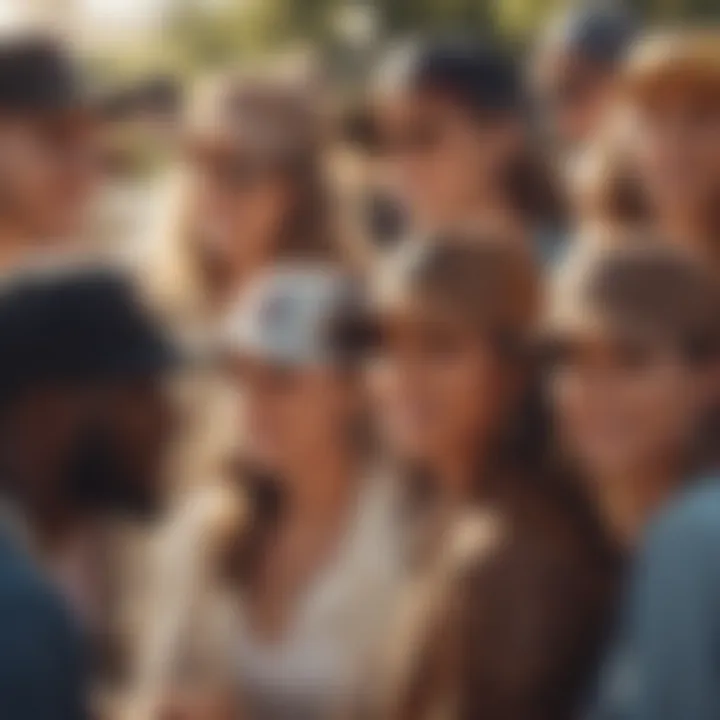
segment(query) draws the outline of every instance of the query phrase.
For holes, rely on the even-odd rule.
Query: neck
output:
[[[21,232],[9,223],[4,224],[0,221],[0,272],[10,269],[20,264],[27,255],[30,244],[25,234]]]
[[[354,463],[348,454],[341,452],[330,453],[326,451],[321,459],[315,459],[311,462],[296,463],[292,472],[284,475],[291,490],[288,504],[289,515],[299,521],[320,522],[342,514],[342,509],[349,503],[355,488],[351,479],[354,473]]]
[[[471,500],[476,484],[479,469],[478,464],[475,460],[475,453],[458,453],[451,453],[435,462],[432,469],[432,475],[436,478],[443,502],[453,504],[464,504]]]
[[[619,546],[628,549],[635,547],[647,523],[652,517],[668,500],[679,484],[680,473],[670,464],[618,473],[602,478],[595,478],[594,483],[597,490],[597,498],[601,517],[608,531]]]

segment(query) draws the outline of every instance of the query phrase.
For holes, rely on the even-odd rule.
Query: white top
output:
[[[171,684],[188,680],[186,673],[230,679],[237,690],[243,720],[323,720],[334,716],[347,704],[361,702],[371,658],[386,631],[401,574],[400,549],[392,487],[387,482],[371,482],[361,490],[345,534],[331,562],[318,573],[295,608],[283,638],[265,642],[252,634],[240,602],[211,590],[210,566],[205,560],[199,532],[203,532],[203,498],[196,498],[165,539],[164,577],[157,578],[165,590],[154,603],[158,612],[146,638],[147,644],[141,663],[142,691],[150,701]]]
[[[370,485],[362,492],[346,533],[334,558],[308,589],[296,608],[284,638],[274,642],[263,642],[255,638],[239,613],[235,663],[243,700],[243,708],[250,720],[321,720],[337,714],[338,709],[357,699],[366,689],[365,677],[371,655],[384,633],[398,581],[400,566],[391,492],[380,482]]]

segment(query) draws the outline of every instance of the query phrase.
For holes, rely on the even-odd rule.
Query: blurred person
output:
[[[220,317],[248,280],[278,259],[330,259],[336,256],[337,245],[323,176],[322,159],[323,124],[309,92],[269,73],[254,75],[229,71],[201,83],[191,98],[181,130],[184,153],[175,204],[170,206],[169,226],[149,281],[169,310],[177,314],[179,322],[204,324]]]
[[[548,324],[553,345],[549,379],[564,454],[580,474],[626,567],[625,586],[614,633],[600,677],[592,718],[675,719],[716,717],[720,707],[718,684],[720,669],[714,651],[717,641],[717,616],[720,521],[720,495],[713,455],[717,427],[708,426],[716,400],[720,294],[713,274],[690,256],[670,246],[650,242],[625,248],[589,253],[561,275],[554,290]]]
[[[618,80],[625,56],[636,34],[637,24],[631,13],[621,1],[590,1],[575,4],[551,21],[536,50],[531,56],[530,83],[539,117],[551,139],[558,143],[563,153],[573,153],[584,146],[597,135],[614,103]]]
[[[600,544],[585,526],[585,511],[551,476],[542,416],[533,396],[533,367],[528,344],[538,302],[536,272],[527,251],[503,239],[458,235],[406,246],[381,274],[376,295],[377,349],[367,369],[380,440],[393,461],[401,495],[405,580],[398,608],[375,668],[377,703],[364,717],[403,718],[482,718],[506,720],[575,718],[593,672],[604,625],[605,598],[612,579]]]
[[[657,231],[669,239],[692,248],[717,268],[718,261],[720,170],[720,32],[714,28],[651,34],[640,42],[628,61],[624,79],[624,98],[633,127],[629,149],[633,169]]]
[[[116,514],[143,515],[155,511],[159,497],[157,465],[168,427],[166,411],[156,381],[175,359],[173,350],[144,315],[125,281],[110,271],[93,268],[68,267],[63,269],[31,268],[4,280],[0,293],[0,460],[2,471],[2,506],[0,566],[0,639],[0,707],[7,718],[41,720],[84,718],[89,705],[92,644],[103,637],[99,618],[105,601],[90,563],[74,555],[73,542]]]
[[[653,225],[653,216],[636,170],[636,164],[632,156],[633,130],[618,119],[609,123],[579,152],[568,173],[570,215],[574,231],[573,245],[586,245],[588,241],[602,244],[615,245],[631,242],[633,238],[644,237]]]
[[[475,41],[458,38],[401,45],[380,68],[372,95],[370,112],[377,178],[387,198],[393,198],[406,217],[404,230],[431,232],[478,226],[535,246],[541,257],[551,259],[560,243],[559,226],[562,220],[561,205],[551,177],[540,154],[535,151],[528,122],[526,100],[518,67],[501,49]],[[384,211],[391,221],[389,207]]]
[[[97,151],[99,107],[86,88],[73,59],[62,45],[49,37],[32,33],[0,38],[0,263],[10,267],[29,254],[51,248],[77,246],[100,177]]]
[[[339,257],[330,201],[325,184],[322,154],[322,122],[305,85],[291,84],[271,73],[245,74],[229,71],[202,83],[190,101],[181,131],[184,142],[184,153],[162,222],[167,224],[153,249],[158,251],[143,268],[151,300],[176,331],[201,345],[210,342],[223,315],[249,281],[279,260],[333,260]],[[213,367],[201,372],[194,372],[178,390],[191,418],[179,442],[171,473],[181,489],[207,480],[209,474],[222,472],[218,459],[232,443],[229,397],[224,380]]]
[[[283,264],[258,277],[228,316],[223,352],[238,406],[239,465],[223,488],[204,489],[190,498],[168,531],[165,589],[160,588],[161,620],[141,661],[140,682],[146,687],[145,708],[171,707],[187,718],[188,693],[208,699],[216,688],[215,705],[236,703],[235,717],[262,720],[330,718],[368,690],[362,682],[370,651],[383,633],[397,567],[390,486],[370,474],[360,379],[355,352],[354,291],[347,278],[332,266]]]

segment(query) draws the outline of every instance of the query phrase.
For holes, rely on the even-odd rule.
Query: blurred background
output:
[[[0,0],[0,25],[6,27],[29,21],[49,22],[90,53],[98,71],[118,78],[131,78],[153,70],[189,76],[239,57],[260,55],[282,49],[318,52],[331,57],[339,80],[351,78],[384,39],[423,29],[466,28],[508,37],[522,46],[549,16],[568,3],[558,0],[11,0]],[[627,3],[648,20],[670,23],[703,19],[717,13],[717,0],[637,0]]]

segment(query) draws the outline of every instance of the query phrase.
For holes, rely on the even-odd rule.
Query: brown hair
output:
[[[450,234],[444,233],[436,237],[408,242],[401,247],[380,266],[374,295],[378,305],[390,305],[417,298],[421,302],[436,304],[467,321],[478,329],[496,331],[520,341],[526,336],[538,308],[539,278],[533,259],[523,244],[503,238],[497,238],[468,230]]]
[[[531,255],[523,245],[504,238],[485,237],[476,233],[465,233],[409,243],[402,247],[380,272],[376,301],[380,313],[406,302],[416,306],[441,308],[450,316],[462,319],[490,342],[508,370],[520,373],[526,389],[509,414],[507,426],[498,429],[498,438],[491,464],[499,479],[517,470],[536,470],[547,452],[544,416],[530,343],[540,300],[539,274]]]
[[[648,338],[673,345],[690,360],[703,361],[715,357],[720,350],[720,289],[713,273],[693,255],[661,239],[644,237],[624,247],[607,247],[581,253],[561,270],[551,293],[547,323],[550,336],[562,337],[563,333],[592,324],[620,333],[624,337]]]

